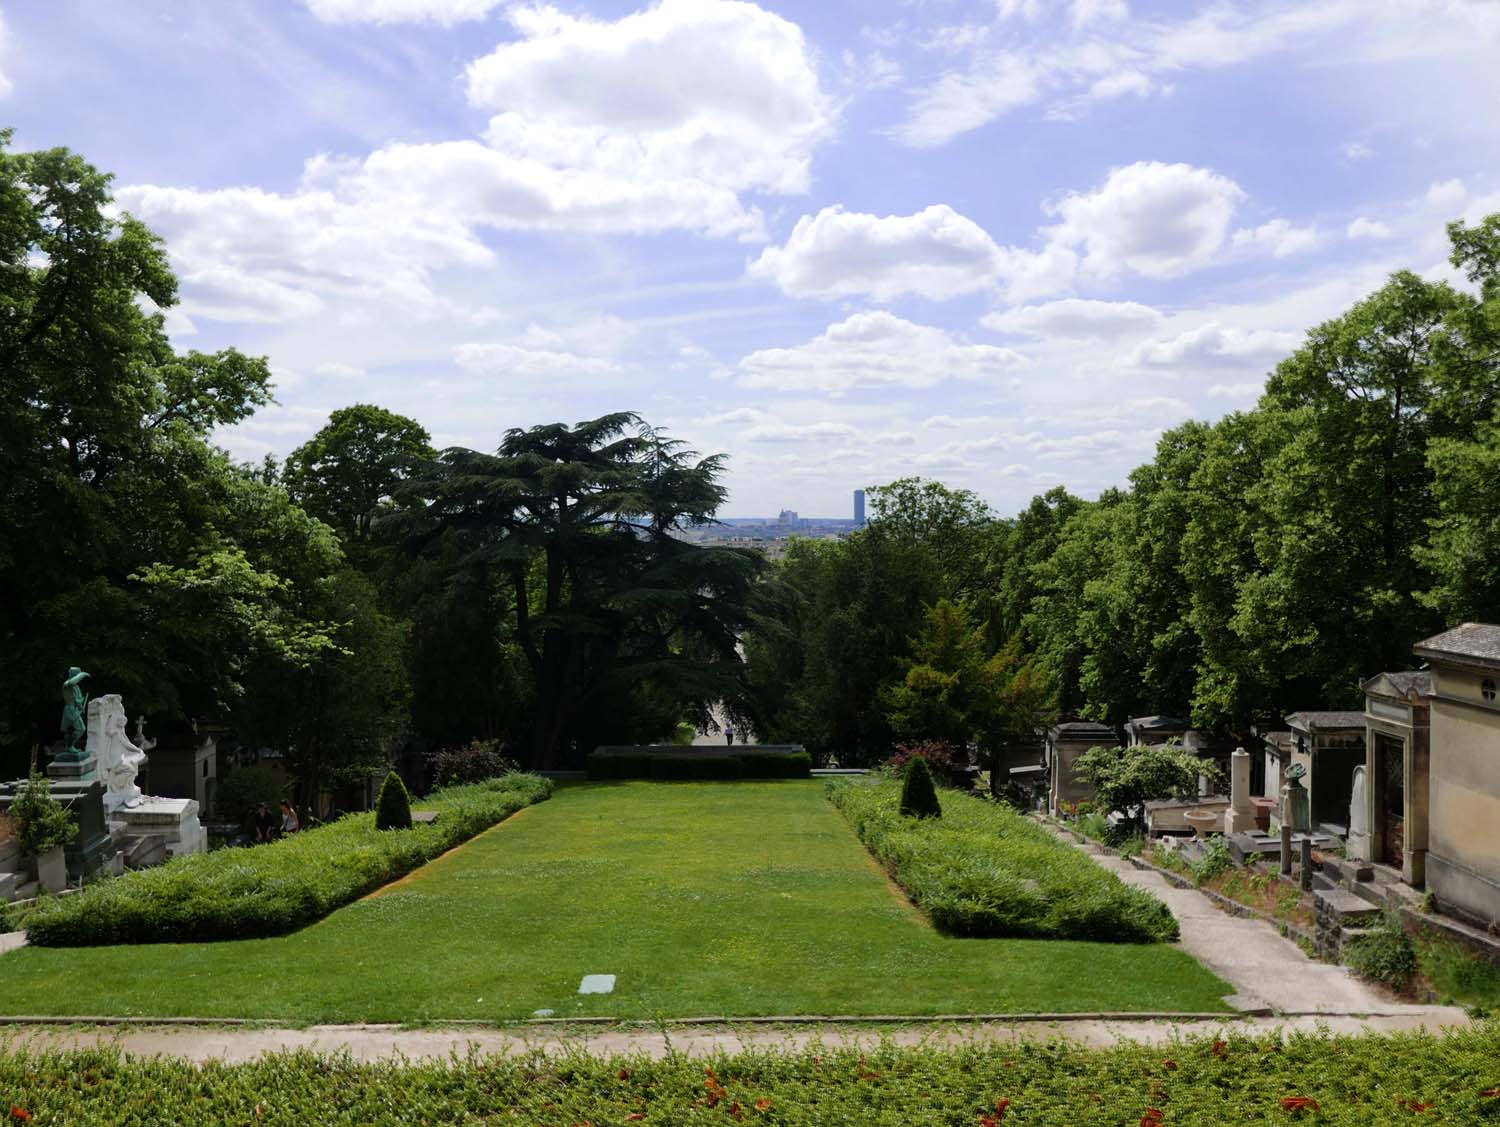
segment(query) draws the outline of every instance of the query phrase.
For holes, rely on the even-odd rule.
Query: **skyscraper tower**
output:
[[[856,489],[853,493],[853,517],[856,528],[862,528],[866,525],[865,489]]]

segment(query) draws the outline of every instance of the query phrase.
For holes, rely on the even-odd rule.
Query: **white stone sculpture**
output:
[[[127,720],[121,697],[116,693],[92,698],[88,703],[87,754],[97,757],[98,769],[106,787],[104,803],[107,814],[123,808],[131,809],[142,804],[143,796],[136,779],[147,758],[145,752],[131,741],[127,733]]]
[[[1366,769],[1364,765],[1354,767],[1350,811],[1349,833],[1351,837],[1365,838],[1369,832],[1369,824],[1367,806],[1367,792]]]

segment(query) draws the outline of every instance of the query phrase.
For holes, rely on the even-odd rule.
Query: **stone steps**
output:
[[[20,874],[13,872],[0,872],[0,903],[6,903],[17,898],[16,891],[20,884]]]
[[[157,833],[129,837],[124,852],[125,866],[130,869],[140,869],[164,863],[168,855],[168,849],[165,837]]]
[[[1359,933],[1377,924],[1384,909],[1343,887],[1314,890],[1314,907],[1316,928],[1314,942],[1320,953],[1328,958],[1337,959],[1346,944]]]

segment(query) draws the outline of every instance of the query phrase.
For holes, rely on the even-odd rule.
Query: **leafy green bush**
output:
[[[552,783],[535,775],[515,774],[486,782],[434,792],[420,805],[440,812],[436,821],[399,832],[377,832],[374,813],[352,814],[330,824],[296,833],[269,844],[178,857],[163,865],[92,884],[72,896],[43,902],[23,920],[32,943],[44,947],[253,938],[291,932],[403,875],[527,805],[551,796]]]
[[[1170,742],[1161,746],[1095,747],[1074,760],[1074,775],[1093,786],[1097,805],[1104,810],[1114,812],[1144,828],[1144,805],[1147,801],[1195,794],[1200,774],[1216,784],[1222,780],[1222,773],[1213,762],[1201,759],[1192,751]]]
[[[1043,827],[1004,806],[963,795],[951,795],[941,819],[910,819],[900,815],[895,781],[840,780],[829,784],[829,795],[876,858],[940,929],[955,935],[1002,936],[1141,942],[1175,939],[1178,927],[1167,907],[1149,893],[1128,886],[1082,853],[1052,837]]]
[[[216,818],[243,826],[255,810],[263,803],[274,810],[285,795],[283,786],[269,769],[257,766],[245,766],[228,773],[219,784],[214,796],[214,813]]]
[[[56,848],[67,844],[77,834],[77,823],[73,814],[50,794],[51,779],[33,769],[28,779],[21,784],[12,801],[9,812],[11,831],[23,857],[40,857]]]
[[[902,773],[899,811],[904,816],[923,818],[936,818],[941,816],[942,809],[927,761],[922,756],[912,756],[906,763]]]
[[[1231,870],[1234,866],[1233,858],[1223,834],[1214,834],[1208,839],[1204,856],[1190,865],[1195,881],[1201,885]]]
[[[383,783],[377,799],[375,825],[378,830],[405,830],[412,828],[412,819],[409,794],[403,781],[395,771],[389,771]]]
[[[586,760],[588,777],[594,779],[721,780],[809,777],[812,766],[811,756],[805,752],[758,751],[748,750],[734,754],[678,751],[665,749],[649,751],[595,751]]]
[[[441,749],[428,755],[427,761],[433,772],[434,784],[439,787],[478,782],[517,771],[520,765],[503,754],[503,746],[499,740],[474,740],[465,746]]]
[[[1403,927],[1399,915],[1388,911],[1370,932],[1351,941],[1343,952],[1344,960],[1360,977],[1380,983],[1396,991],[1403,991],[1409,984],[1419,968],[1415,946]]]
[[[1474,1126],[1500,1121],[1494,1062],[1500,1058],[1500,1026],[1486,1023],[1438,1036],[1419,1033],[1379,1036],[1223,1032],[1159,1045],[1142,1042],[1097,1049],[1061,1040],[1007,1043],[1003,1052],[980,1039],[957,1046],[899,1046],[888,1040],[844,1048],[816,1043],[799,1050],[754,1047],[737,1053],[595,1056],[579,1051],[547,1056],[540,1049],[506,1056],[464,1055],[428,1062],[360,1062],[347,1054],[271,1053],[241,1064],[125,1054],[114,1047],[70,1052],[0,1049],[0,1095],[35,1124],[86,1124],[95,1127],[148,1123],[255,1124],[259,1127],[303,1127],[316,1122],[398,1127],[414,1123],[619,1124],[775,1124],[785,1127],[841,1125],[1088,1127],[1143,1123],[1197,1127],[1269,1127],[1302,1123],[1365,1127],[1422,1124]]]

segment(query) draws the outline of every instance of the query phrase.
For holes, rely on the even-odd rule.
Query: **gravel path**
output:
[[[1434,1021],[1450,1025],[1463,1021],[1463,1010],[1453,1007],[1414,1005],[1395,1002],[1353,975],[1347,967],[1316,961],[1265,921],[1229,915],[1196,890],[1176,888],[1155,871],[1137,869],[1126,860],[1088,844],[1079,844],[1065,833],[1058,836],[1091,854],[1096,862],[1116,873],[1122,881],[1151,892],[1165,903],[1179,922],[1181,937],[1178,945],[1238,990],[1228,1002],[1240,1010],[1272,1009],[1277,1015],[1373,1015]]]

